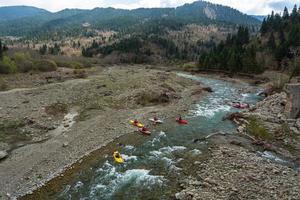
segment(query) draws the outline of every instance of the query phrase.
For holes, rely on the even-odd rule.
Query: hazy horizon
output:
[[[154,0],[150,1],[144,0],[113,0],[106,2],[103,0],[88,0],[90,1],[72,0],[68,1],[56,0],[2,0],[0,3],[0,7],[9,6],[32,6],[48,10],[48,11],[55,12],[68,8],[88,9],[92,9],[98,7],[109,7],[127,9],[144,8],[171,7],[175,7],[180,6],[186,3],[191,3],[196,1],[194,0]],[[286,5],[290,11],[295,4],[300,4],[300,0],[239,0],[207,0],[208,2],[215,3],[231,7],[239,10],[245,13],[255,15],[267,15],[273,10],[277,12],[281,12]]]

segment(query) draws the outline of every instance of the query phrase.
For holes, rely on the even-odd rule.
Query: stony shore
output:
[[[191,104],[205,94],[203,87],[196,82],[178,76],[174,73],[161,70],[147,69],[135,66],[130,67],[114,66],[92,75],[85,79],[74,79],[59,83],[48,84],[32,88],[16,89],[0,93],[1,110],[0,123],[12,122],[12,127],[4,127],[6,131],[16,130],[16,136],[24,135],[25,139],[18,137],[14,139],[7,137],[1,140],[0,150],[8,153],[6,158],[0,161],[0,199],[9,199],[23,195],[43,185],[49,180],[63,172],[66,168],[83,157],[125,134],[137,131],[129,125],[129,120],[135,118],[146,122],[148,118],[154,115],[164,118],[174,117],[180,113],[185,112]]]
[[[197,200],[204,199],[208,200],[223,199],[263,199],[267,200],[282,199],[293,199],[295,200],[300,198],[300,184],[299,179],[300,175],[297,171],[281,165],[273,163],[266,159],[259,157],[254,153],[250,152],[244,148],[232,145],[225,145],[224,144],[210,148],[210,158],[206,161],[202,163],[194,163],[199,166],[197,173],[185,179],[182,184],[183,190],[175,195],[176,199],[183,200]]]
[[[254,107],[248,110],[228,116],[228,118],[234,121],[238,126],[237,133],[228,135],[216,134],[207,141],[210,147],[208,152],[203,161],[194,163],[197,169],[195,174],[184,178],[181,185],[182,190],[175,194],[175,198],[181,200],[220,199],[268,199],[272,200],[277,199],[300,199],[300,175],[299,170],[300,162],[300,119],[289,119],[289,115],[287,107],[290,106],[290,100],[286,92],[274,94],[257,103]],[[265,152],[268,156],[262,156]],[[271,156],[274,160],[269,160]]]

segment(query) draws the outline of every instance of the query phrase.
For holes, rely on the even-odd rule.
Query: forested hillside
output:
[[[295,4],[295,6],[290,14],[287,8],[284,9],[283,15],[273,13],[265,19],[262,24],[259,35],[249,40],[249,33],[247,28],[240,28],[237,34],[233,36],[229,35],[226,41],[222,42],[214,48],[208,54],[203,54],[199,60],[199,66],[203,69],[214,69],[225,70],[233,72],[248,72],[259,73],[266,69],[270,69],[286,71],[290,71],[293,73],[299,73],[300,61],[300,10]]]
[[[32,38],[45,39],[50,38],[54,34],[64,36],[69,36],[80,35],[86,29],[82,25],[87,23],[89,28],[104,30],[124,31],[131,27],[138,26],[148,21],[162,19],[175,20],[179,23],[186,24],[196,23],[197,24],[226,24],[237,25],[256,26],[260,24],[259,20],[247,15],[229,7],[214,4],[203,1],[198,1],[191,4],[187,4],[183,6],[175,8],[160,8],[127,10],[110,8],[96,8],[91,10],[68,9],[55,13],[47,14],[43,14],[38,17],[25,17],[21,19],[14,20],[14,16],[6,16],[6,21],[0,22],[0,35],[4,36],[6,35],[23,37],[26,36]]]
[[[47,11],[46,10],[33,7],[25,6],[12,6],[10,7],[0,7],[0,22],[3,21],[7,21],[11,20],[20,19],[26,17],[32,17],[45,15],[49,15],[51,13]]]

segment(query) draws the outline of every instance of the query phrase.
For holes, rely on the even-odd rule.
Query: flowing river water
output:
[[[261,99],[256,95],[260,89],[245,84],[235,83],[204,77],[181,74],[177,75],[193,79],[211,87],[214,92],[199,100],[199,102],[192,106],[188,115],[184,117],[189,121],[188,125],[182,126],[175,123],[174,119],[170,120],[166,119],[165,124],[156,126],[151,137],[144,137],[137,134],[125,136],[125,141],[119,140],[124,144],[119,146],[115,143],[111,149],[106,151],[104,150],[99,153],[99,157],[89,166],[76,172],[70,180],[56,187],[55,191],[50,189],[43,195],[50,199],[73,199],[88,200],[97,199],[101,200],[120,199],[140,200],[141,199],[174,199],[174,194],[178,189],[181,175],[193,173],[193,163],[197,161],[201,163],[201,156],[205,155],[207,148],[206,142],[194,143],[194,139],[203,138],[208,135],[215,132],[221,131],[229,134],[235,132],[236,126],[229,121],[222,121],[223,117],[230,112],[238,111],[231,107],[231,102],[238,101],[254,104]],[[124,165],[119,165],[114,162],[110,151],[118,149],[126,161]],[[247,88],[251,93],[242,93]]]

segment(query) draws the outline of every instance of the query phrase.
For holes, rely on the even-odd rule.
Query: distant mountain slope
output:
[[[16,19],[8,21],[0,22],[0,35],[25,36],[31,35],[29,36],[48,34],[52,32],[63,32],[68,35],[77,33],[81,29],[83,23],[87,23],[91,24],[91,27],[98,29],[121,30],[144,23],[150,20],[164,19],[175,20],[181,23],[188,24],[194,23],[199,24],[235,24],[240,25],[255,26],[260,24],[260,21],[250,16],[244,14],[236,10],[226,6],[218,5],[203,1],[197,1],[191,4],[186,4],[176,8],[143,8],[131,10],[108,8],[97,8],[90,10],[68,9],[55,13],[43,13],[38,17],[25,17],[21,19]]]
[[[257,19],[262,22],[267,16],[263,15],[251,15],[252,17]]]
[[[0,21],[13,20],[22,18],[27,17],[39,16],[40,15],[50,14],[51,13],[43,9],[35,8],[37,7],[21,6],[11,6],[9,7],[0,7]]]

